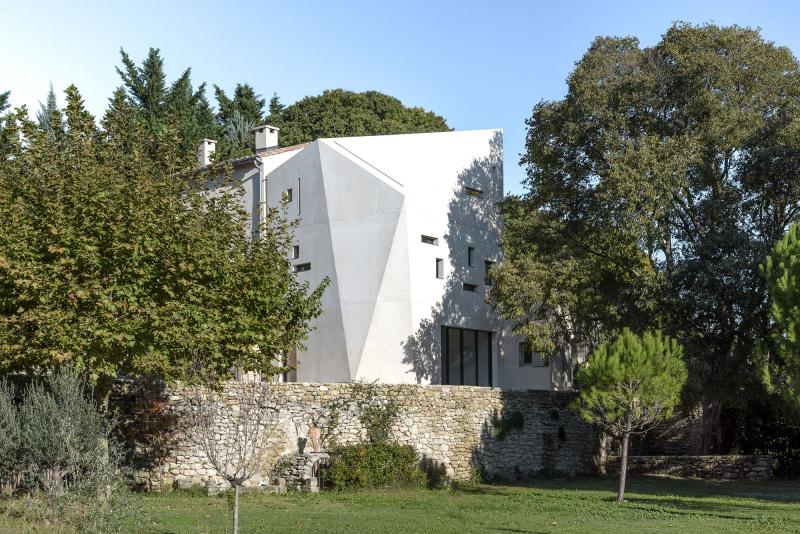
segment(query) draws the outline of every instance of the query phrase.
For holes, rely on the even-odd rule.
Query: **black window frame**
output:
[[[444,279],[444,262],[443,258],[435,258],[435,275],[437,279]]]
[[[441,374],[440,379],[442,385],[464,385],[464,335],[474,335],[475,359],[475,387],[494,387],[493,366],[493,352],[492,348],[493,332],[489,331],[465,328],[453,327],[441,325]],[[459,383],[452,383],[450,375],[450,363],[449,330],[459,331]],[[480,333],[485,333],[487,338],[487,362],[488,367],[487,371],[488,386],[479,385],[480,379],[479,336]]]

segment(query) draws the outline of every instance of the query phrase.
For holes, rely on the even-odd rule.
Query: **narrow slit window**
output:
[[[286,198],[287,202],[292,202],[293,200],[293,192],[292,188],[288,188],[286,191]]]
[[[491,276],[491,270],[494,264],[494,261],[484,260],[484,284],[488,286],[493,286],[493,279]]]
[[[297,214],[300,215],[301,213],[301,198],[300,179],[298,176],[297,185],[298,194],[297,197]]]
[[[478,287],[476,284],[468,283],[463,283],[463,287],[464,291],[472,292],[476,292]]]
[[[438,238],[430,236],[425,235],[421,235],[421,242],[426,244],[433,245],[438,245]]]
[[[483,191],[479,189],[471,187],[465,186],[464,191],[467,195],[478,198],[482,198],[483,196]]]
[[[311,263],[303,263],[299,264],[294,265],[294,272],[303,272],[310,271],[311,269]]]
[[[444,266],[443,259],[441,258],[436,258],[435,267],[436,278],[439,279],[443,279],[444,277]]]
[[[300,249],[299,245],[293,245],[292,252],[292,259],[298,259],[300,256]]]
[[[467,255],[468,265],[470,267],[474,267],[475,265],[474,259],[475,253],[475,248],[470,246],[471,247],[468,247]]]

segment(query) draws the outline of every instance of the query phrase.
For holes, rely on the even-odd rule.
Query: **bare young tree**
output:
[[[192,432],[193,440],[205,454],[214,469],[234,490],[233,533],[238,534],[239,499],[242,486],[257,473],[267,448],[276,411],[269,403],[272,383],[251,374],[226,384],[220,389],[214,387],[212,382],[193,386],[190,390]]]

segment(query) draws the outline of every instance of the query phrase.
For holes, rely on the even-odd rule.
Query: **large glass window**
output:
[[[442,384],[492,386],[492,350],[491,346],[492,338],[491,332],[449,327],[443,326],[442,331],[442,360],[441,364],[442,374],[441,380]]]

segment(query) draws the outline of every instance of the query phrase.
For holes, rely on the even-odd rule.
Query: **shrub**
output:
[[[323,469],[322,476],[323,487],[337,490],[367,488],[394,487],[422,487],[428,484],[428,479],[412,446],[383,443],[365,443],[353,445],[339,446],[330,452],[330,460],[328,466]]]
[[[111,426],[97,409],[93,400],[89,397],[87,385],[72,369],[64,368],[49,378],[47,383],[33,383],[26,389],[20,409],[21,439],[22,445],[21,456],[23,460],[26,478],[38,482],[49,495],[67,490],[70,486],[91,484],[94,477],[105,478],[106,471],[115,467],[111,461],[115,451],[110,439]]]
[[[112,532],[121,528],[121,522],[132,509],[132,502],[121,467],[121,455],[119,446],[111,437],[113,423],[106,420],[92,398],[87,383],[73,369],[63,368],[48,378],[46,382],[34,382],[25,390],[19,410],[19,467],[23,474],[28,495],[4,506],[8,513],[23,515],[27,520],[66,523],[83,532]],[[0,399],[0,417],[2,414],[4,401]]]
[[[0,479],[5,490],[13,490],[13,483],[11,479],[15,476],[19,468],[20,429],[18,411],[15,403],[13,386],[3,380],[0,384]]]

